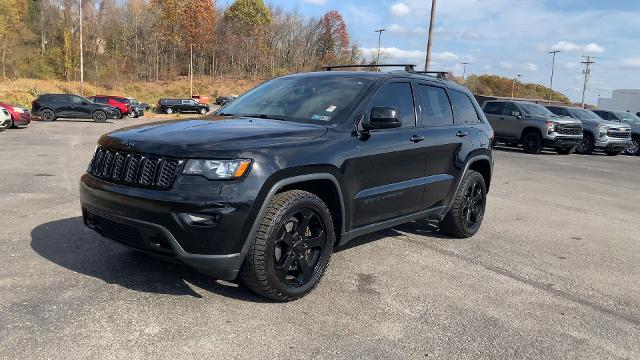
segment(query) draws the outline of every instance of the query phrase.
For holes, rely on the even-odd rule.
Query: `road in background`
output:
[[[0,133],[0,316],[0,358],[235,358],[535,358],[640,358],[640,183],[638,179],[639,158],[595,156],[527,155],[518,150],[498,150],[485,221],[477,236],[465,240],[445,238],[428,222],[415,222],[361,238],[335,253],[322,283],[307,298],[284,304],[269,302],[234,284],[214,281],[185,267],[148,258],[109,241],[83,227],[78,199],[78,179],[87,167],[99,135],[123,126],[148,121],[123,119],[111,124],[66,121],[47,123],[35,122],[28,128]]]

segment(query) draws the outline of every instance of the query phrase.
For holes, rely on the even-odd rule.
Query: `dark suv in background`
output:
[[[79,183],[84,224],[105,236],[133,248],[188,265],[215,278],[231,280],[238,276],[254,292],[282,302],[304,296],[318,283],[328,265],[334,246],[342,245],[359,236],[418,219],[439,220],[443,232],[462,238],[476,234],[482,222],[493,169],[491,144],[494,133],[470,91],[456,83],[406,71],[385,73],[369,72],[331,71],[291,75],[270,80],[226,105],[213,119],[174,120],[122,129],[102,136],[88,170]]]
[[[155,110],[169,114],[178,113],[188,112],[192,112],[199,113],[203,115],[207,114],[210,110],[209,105],[205,104],[201,104],[193,99],[160,99]]]
[[[97,122],[104,122],[108,119],[114,119],[118,118],[119,114],[118,110],[111,106],[103,104],[97,104],[81,96],[66,94],[48,94],[40,96],[32,102],[32,114],[39,117],[45,121],[53,121],[59,118],[92,119]]]

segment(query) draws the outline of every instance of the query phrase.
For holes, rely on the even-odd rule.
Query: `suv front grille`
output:
[[[154,156],[145,154],[140,154],[111,150],[103,148],[98,148],[89,166],[88,173],[93,176],[108,182],[121,184],[129,186],[134,186],[167,189],[171,187],[184,160]]]
[[[581,125],[577,124],[559,124],[557,128],[557,133],[563,135],[582,135],[583,133],[583,129]]]
[[[610,130],[608,131],[607,132],[607,136],[610,137],[614,138],[627,139],[631,138],[631,134],[630,132],[626,132],[615,130]]]

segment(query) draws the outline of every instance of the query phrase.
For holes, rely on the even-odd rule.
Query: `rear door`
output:
[[[51,104],[55,113],[57,117],[68,118],[73,117],[74,110],[73,109],[73,104],[71,100],[71,95],[58,95],[51,98]]]
[[[419,133],[423,138],[420,162],[425,165],[425,176],[424,181],[425,191],[423,203],[423,208],[431,208],[444,205],[446,197],[450,192],[460,171],[459,162],[465,160],[460,158],[461,152],[468,152],[472,146],[472,135],[467,125],[462,122],[458,123],[454,122],[453,109],[446,89],[429,83],[417,82],[416,87]]]
[[[79,96],[70,95],[70,99],[72,104],[72,115],[69,117],[78,118],[85,118],[90,117],[92,108],[87,103],[86,99]]]
[[[420,141],[416,121],[414,98],[411,82],[405,81],[392,81],[383,85],[375,94],[367,105],[367,117],[373,107],[392,107],[398,109],[402,123],[401,128],[370,130],[368,136],[357,138],[354,157],[347,161],[345,175],[353,180],[350,191],[354,196],[355,205],[351,220],[354,228],[416,212],[423,207],[424,179],[427,159],[424,150],[424,141]]]
[[[504,108],[506,103],[502,101],[488,101],[483,104],[483,110],[487,119],[494,130],[496,137],[501,138],[505,137],[506,131],[506,124],[504,116]]]
[[[498,117],[498,119],[501,125],[501,132],[505,138],[516,140],[520,139],[522,132],[522,121],[521,121],[523,114],[522,110],[513,103],[509,102],[505,102],[502,116]]]

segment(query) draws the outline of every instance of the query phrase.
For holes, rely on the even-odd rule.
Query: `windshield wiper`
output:
[[[278,116],[277,115],[257,114],[242,114],[239,116],[247,117],[251,117],[265,119],[284,120],[288,120],[284,117]]]

